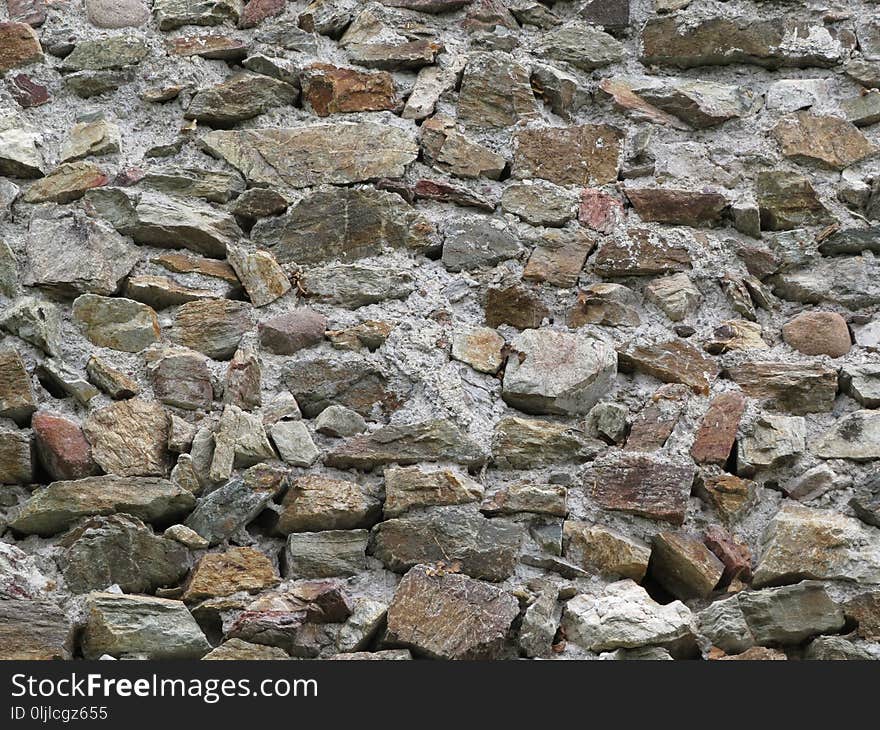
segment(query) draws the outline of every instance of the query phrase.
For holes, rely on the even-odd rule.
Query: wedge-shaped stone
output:
[[[365,189],[331,188],[317,191],[307,196],[282,216],[257,222],[251,235],[257,243],[271,248],[276,258],[283,263],[294,262],[301,265],[320,264],[336,259],[353,260],[380,254],[387,249],[396,248],[424,253],[440,248],[434,225],[398,196],[389,192]]]
[[[30,422],[31,414],[36,410],[36,406],[31,379],[18,352],[13,349],[0,350],[0,418],[10,418],[22,427]]]
[[[272,497],[271,491],[260,491],[253,488],[240,479],[234,479],[199,499],[193,512],[187,517],[185,525],[207,540],[209,544],[215,545],[236,535],[261,513]]]
[[[276,528],[281,534],[322,530],[346,530],[369,527],[379,519],[381,503],[355,482],[314,475],[299,477],[292,482],[284,499]]]
[[[640,582],[647,572],[651,551],[650,547],[598,524],[591,524],[574,520],[566,520],[563,525],[563,538],[564,554],[566,558],[587,571],[609,576],[618,576]]]
[[[497,423],[492,442],[493,462],[498,469],[527,469],[589,461],[608,448],[604,442],[589,437],[583,430],[564,424],[541,420],[506,416]]]
[[[779,121],[771,133],[779,144],[783,155],[801,164],[814,163],[831,170],[840,170],[877,153],[878,148],[867,139],[854,125],[838,117],[814,115],[808,112],[798,112]]]
[[[475,578],[498,581],[508,578],[514,571],[522,535],[521,527],[504,521],[487,519],[472,506],[434,507],[425,512],[387,520],[375,526],[371,539],[372,552],[388,569],[402,573],[420,563],[445,562],[449,564],[458,563],[461,571]]]
[[[242,0],[155,0],[154,7],[160,30],[166,31],[188,25],[214,26],[227,22],[237,22],[243,10],[244,4]]]
[[[411,134],[395,127],[372,122],[341,122],[334,124],[323,124],[294,128],[274,128],[211,132],[202,137],[201,142],[207,151],[233,165],[253,184],[274,187],[302,188],[323,184],[347,184],[383,177],[401,177],[409,163],[415,160],[418,154],[418,146]]]
[[[463,473],[449,469],[440,469],[426,470],[417,466],[409,467],[392,466],[384,469],[385,491],[384,514],[386,518],[398,516],[410,510],[426,507],[464,504],[479,501],[483,496],[483,486]]]
[[[708,394],[711,385],[719,374],[720,370],[715,360],[680,339],[649,345],[633,345],[618,351],[618,361],[619,369],[624,372],[638,371],[650,375],[668,383],[680,383],[686,385],[699,394]]]
[[[458,574],[451,574],[420,564],[408,572],[398,586],[388,610],[388,640],[393,643],[405,645],[417,653],[436,659],[484,660],[501,658],[509,652],[506,648],[511,626],[519,611],[517,600],[510,594],[490,584]]]
[[[843,608],[832,600],[820,583],[807,581],[794,585],[777,588],[739,593],[738,602],[750,632],[758,644],[796,644],[811,636],[824,633],[837,633],[843,626],[845,622]]]
[[[762,405],[770,409],[797,415],[831,411],[837,392],[836,370],[820,365],[777,362],[745,362],[739,365],[726,369],[723,374],[738,384],[745,395],[761,400]]]
[[[724,565],[701,541],[691,536],[664,531],[655,535],[652,542],[651,563],[651,576],[673,595],[683,600],[708,597],[720,580],[724,570]]]
[[[89,595],[86,606],[87,620],[82,645],[84,656],[89,659],[96,659],[106,654],[116,657],[134,657],[152,659],[198,659],[212,649],[196,621],[181,601],[142,596],[130,596],[111,593],[96,592]]]
[[[169,523],[191,510],[195,500],[191,493],[164,479],[137,477],[99,476],[79,480],[55,482],[37,492],[15,512],[9,526],[17,532],[47,536],[63,531],[72,523],[81,518],[96,515],[110,515],[121,511],[147,522]]]
[[[94,294],[84,294],[76,299],[73,304],[73,318],[79,324],[90,341],[96,345],[126,352],[139,352],[160,339],[160,328],[155,311],[147,305],[124,298],[105,297]]]

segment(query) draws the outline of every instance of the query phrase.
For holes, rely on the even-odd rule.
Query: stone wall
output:
[[[880,4],[865,1],[563,0],[8,0],[0,30],[0,645],[0,658],[161,657],[253,658],[363,656],[367,658],[863,658],[880,656],[880,358],[880,191]]]

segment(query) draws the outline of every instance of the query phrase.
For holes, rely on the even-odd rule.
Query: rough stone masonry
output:
[[[880,5],[864,0],[4,0],[0,24],[0,658],[413,659],[866,659],[880,657]]]

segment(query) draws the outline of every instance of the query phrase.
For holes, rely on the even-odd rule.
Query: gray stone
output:
[[[7,418],[11,419],[21,426],[29,424],[31,419],[31,414],[36,410],[36,406],[31,379],[19,354],[16,349],[2,349],[0,353],[0,418]]]
[[[828,632],[838,632],[845,623],[842,607],[833,602],[819,582],[805,581],[796,585],[739,593],[738,601],[750,631],[758,644],[796,644],[811,636]]]
[[[255,117],[275,107],[293,105],[300,95],[297,88],[285,82],[261,74],[237,73],[219,84],[199,90],[192,99],[184,115],[187,119],[193,119],[211,126],[225,127],[237,122]]]
[[[219,25],[229,21],[237,22],[243,9],[243,0],[155,0],[154,7],[160,30],[167,31],[187,25],[197,25],[210,26]]]
[[[591,71],[621,61],[625,56],[623,45],[608,34],[583,22],[572,21],[557,29],[544,34],[534,51],[539,56],[559,61],[565,61],[584,71]]]
[[[276,529],[282,534],[323,530],[351,530],[373,526],[379,516],[381,506],[378,500],[358,484],[350,481],[329,478],[321,475],[301,476],[293,481],[284,498]]]
[[[251,330],[253,326],[252,306],[244,302],[219,299],[196,301],[185,303],[177,311],[170,334],[171,339],[177,343],[198,351],[215,360],[227,360],[233,357],[238,348],[245,333]]]
[[[700,634],[709,639],[713,645],[729,653],[740,653],[754,646],[755,642],[736,596],[728,599],[714,602],[697,614],[697,622]]]
[[[880,365],[845,365],[840,372],[841,389],[856,400],[866,408],[875,408],[880,407]]]
[[[307,467],[312,465],[320,455],[320,451],[315,445],[308,430],[302,421],[280,421],[271,426],[270,430],[272,438],[282,459],[287,463],[294,466]]]
[[[0,484],[28,484],[34,480],[32,437],[31,432],[19,430],[14,428],[8,429],[0,426]]]
[[[810,448],[819,458],[840,459],[850,459],[856,461],[867,461],[880,458],[880,412],[873,410],[859,410],[842,417]]]
[[[219,421],[215,438],[215,445],[211,462],[209,477],[214,483],[230,479],[233,468],[249,467],[266,460],[276,458],[276,454],[268,438],[261,419],[257,415],[246,412],[233,405],[226,405]]]
[[[579,198],[573,191],[542,181],[527,181],[506,187],[501,198],[501,206],[504,211],[516,215],[526,222],[538,226],[562,226],[575,215]]]
[[[443,247],[442,262],[449,271],[459,271],[494,265],[505,259],[515,257],[520,249],[516,239],[508,230],[502,221],[494,219],[470,218],[455,221],[453,225],[447,227]]]
[[[411,294],[415,287],[415,280],[411,272],[366,264],[352,263],[354,264],[338,264],[306,270],[301,282],[307,293],[320,301],[349,308],[356,308],[392,299],[404,299]]]
[[[261,250],[250,251],[241,246],[236,245],[227,247],[227,258],[245,289],[251,302],[257,307],[262,307],[276,300],[290,290],[291,286],[290,281],[273,256],[270,252]]]
[[[740,441],[737,469],[739,473],[747,476],[755,471],[776,466],[799,455],[805,451],[806,424],[804,418],[799,416],[778,416],[762,414],[752,425]]]
[[[356,412],[343,406],[331,405],[322,411],[315,420],[315,428],[317,432],[336,437],[348,437],[363,433],[367,428],[365,419]]]
[[[662,310],[671,321],[675,322],[682,321],[692,312],[697,309],[702,301],[702,294],[685,273],[679,273],[652,281],[645,289],[645,298]]]
[[[214,395],[210,370],[207,364],[208,360],[204,355],[185,348],[167,348],[148,352],[146,357],[148,374],[151,380],[155,396],[162,403],[187,410],[210,409]]]
[[[589,437],[580,429],[564,424],[535,419],[505,417],[497,422],[492,443],[492,453],[495,466],[500,469],[529,469],[590,461],[607,448],[604,442]]]
[[[50,302],[37,299],[33,297],[23,297],[16,300],[0,314],[0,328],[36,346],[50,356],[59,356],[61,352],[61,314],[59,308]]]
[[[211,545],[216,545],[236,535],[261,513],[271,499],[271,493],[257,491],[248,486],[240,479],[234,479],[199,499],[194,510],[187,518],[184,524],[203,538]]]
[[[45,360],[36,367],[35,371],[43,386],[52,394],[59,397],[72,397],[82,405],[88,405],[92,398],[96,397],[99,393],[98,389],[93,385],[85,380],[77,371],[62,361],[54,358],[50,358]]]
[[[327,530],[320,532],[301,532],[288,535],[284,556],[285,568],[284,576],[292,579],[340,577],[356,575],[366,569],[366,551],[369,535],[368,530]]]

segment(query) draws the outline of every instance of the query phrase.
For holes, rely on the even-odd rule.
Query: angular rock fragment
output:
[[[707,598],[720,580],[724,570],[723,563],[700,541],[690,536],[668,532],[661,532],[654,536],[652,543],[650,571],[652,576],[673,595],[680,599]]]
[[[36,32],[25,22],[1,22],[0,29],[0,73],[4,73],[12,69],[26,66],[39,61],[43,58],[42,48]]]
[[[186,585],[182,600],[188,603],[214,597],[221,597],[242,591],[255,592],[275,586],[280,580],[272,562],[262,551],[249,547],[230,548],[223,553],[210,553],[203,556],[196,565]]]
[[[101,71],[113,69],[118,69],[140,63],[148,54],[148,47],[144,41],[131,35],[118,35],[96,40],[86,40],[78,42],[72,52],[63,59],[61,69],[70,72],[83,71]]]
[[[739,604],[751,633],[759,644],[796,644],[813,635],[839,631],[844,624],[844,616],[842,608],[831,600],[821,583],[806,581],[795,585],[742,593],[738,597]]]
[[[240,176],[235,173],[213,171],[190,167],[188,168],[150,168],[139,181],[138,185],[172,196],[177,196],[181,198],[196,197],[215,203],[225,203],[244,191],[244,184]]]
[[[253,324],[251,306],[243,302],[218,299],[195,301],[182,305],[177,312],[170,335],[175,342],[200,352],[215,360],[226,360],[232,357],[237,349],[244,334],[252,328]]]
[[[289,280],[270,252],[260,250],[250,251],[240,246],[230,246],[227,251],[227,259],[247,292],[252,304],[257,307],[264,306],[284,295],[292,287]]]
[[[63,609],[52,600],[18,598],[20,599],[0,601],[0,660],[12,661],[67,660],[72,658],[74,641],[74,628]]]
[[[257,415],[246,412],[233,405],[226,405],[220,419],[214,441],[214,448],[211,460],[209,478],[216,483],[230,478],[233,468],[249,467],[266,460],[275,458],[276,454],[269,441],[261,419]]]
[[[168,419],[164,408],[155,403],[139,399],[132,399],[114,403],[92,412],[83,424],[83,430],[93,449],[93,457],[106,473],[123,476],[165,476],[169,467],[167,450],[168,430]]]
[[[207,365],[207,357],[182,347],[147,352],[148,374],[152,382],[154,394],[159,401],[165,404],[188,410],[209,409],[214,396],[210,370]]]
[[[301,532],[288,535],[284,556],[285,568],[284,577],[297,579],[306,578],[313,579],[318,578],[341,577],[356,575],[366,569],[366,551],[370,533],[366,530],[326,530],[318,532]]]
[[[381,508],[379,501],[370,495],[361,487],[353,482],[319,476],[303,476],[293,481],[284,499],[276,528],[282,534],[323,530],[348,530],[372,526],[378,518]]]
[[[773,136],[779,144],[783,155],[801,164],[814,163],[833,170],[841,170],[876,153],[878,149],[852,124],[834,116],[819,116],[806,112],[798,112],[793,115],[783,118],[772,131]]]
[[[311,466],[320,455],[320,451],[315,445],[303,421],[280,421],[272,426],[270,430],[273,440],[280,456],[283,461],[294,466],[306,467]]]
[[[160,30],[165,31],[188,25],[212,26],[222,24],[228,21],[237,22],[243,10],[243,0],[203,0],[196,2],[189,0],[155,0],[154,9]]]
[[[572,185],[587,186],[614,182],[617,178],[619,152],[623,136],[619,129],[606,125],[583,125],[563,128],[539,128],[520,131],[515,136],[516,144],[512,175],[518,178],[542,178],[558,185]]]
[[[264,661],[279,660],[289,660],[289,655],[281,648],[251,643],[237,638],[233,638],[224,642],[202,657],[202,660],[219,661],[249,661],[260,660]]]
[[[331,405],[320,413],[315,421],[315,430],[319,432],[333,437],[342,438],[356,435],[365,432],[367,428],[366,421],[361,415],[354,411],[338,405]]]
[[[686,274],[680,273],[651,281],[645,290],[645,298],[653,303],[664,312],[669,319],[674,322],[683,320],[689,313],[698,308],[703,298],[701,293]]]
[[[58,307],[50,302],[29,296],[17,299],[0,312],[0,328],[35,346],[48,355],[58,357],[61,352],[61,313]]]
[[[560,28],[544,34],[534,51],[539,56],[559,61],[565,61],[584,71],[591,71],[623,60],[625,53],[622,44],[606,33],[581,21],[571,21]]]
[[[753,422],[740,441],[737,457],[737,469],[739,474],[744,475],[752,474],[756,470],[771,468],[787,461],[791,461],[805,451],[806,421],[802,416],[777,416],[762,414]]]
[[[109,177],[96,165],[90,162],[82,161],[60,165],[44,177],[31,185],[21,199],[26,203],[54,203],[63,204],[72,202],[82,197],[87,190],[105,185],[109,182]]]
[[[547,183],[538,181],[533,183],[527,182],[508,186],[502,195],[501,202],[503,211],[515,214],[526,222],[538,226],[562,226],[575,215],[577,196],[569,190]]]
[[[0,483],[7,484],[27,484],[33,481],[34,477],[32,450],[32,440],[30,432],[0,427]]]
[[[854,365],[843,367],[840,373],[840,379],[841,389],[856,400],[866,408],[877,408],[880,404],[880,366],[874,365]]]
[[[755,185],[760,214],[760,225],[762,230],[771,231],[790,230],[804,226],[817,225],[830,220],[830,215],[821,201],[808,178],[787,172],[777,171],[762,171],[757,174]]]
[[[565,517],[568,513],[566,488],[558,485],[548,484],[538,484],[527,482],[520,482],[509,485],[505,485],[484,500],[480,506],[480,511],[484,514],[491,516],[500,515],[515,515],[521,513],[543,514],[559,517]]]
[[[443,265],[450,271],[470,270],[482,266],[492,266],[506,259],[515,257],[520,250],[517,240],[502,222],[496,219],[472,218],[457,220],[446,229],[442,258]]]
[[[96,119],[87,118],[74,124],[67,139],[60,150],[60,162],[70,162],[92,156],[99,156],[119,152],[121,144],[121,133],[117,125],[102,118]]]
[[[240,479],[234,479],[199,499],[195,508],[186,519],[185,525],[207,541],[208,545],[216,545],[236,535],[260,514],[272,497],[271,492],[262,492],[252,488]]]
[[[132,397],[140,393],[140,387],[137,382],[124,373],[112,367],[105,360],[93,354],[86,365],[86,370],[89,380],[113,399],[118,400]]]
[[[756,486],[754,482],[729,474],[705,475],[698,480],[696,494],[713,507],[720,516],[727,522],[735,520],[744,515],[755,499],[756,493]]]
[[[30,129],[17,124],[14,117],[7,117],[0,120],[0,175],[12,177],[18,177],[30,179],[43,177],[44,162],[37,144],[41,142],[40,136]]]
[[[31,426],[34,432],[35,444],[40,463],[52,479],[58,481],[82,479],[96,474],[97,466],[92,458],[91,447],[85,437],[79,424],[62,416],[42,411],[35,414],[31,420]]]
[[[686,247],[672,243],[661,235],[646,229],[629,229],[625,235],[605,239],[599,247],[591,262],[594,272],[598,275],[604,277],[653,275],[686,271],[691,268],[691,258]]]
[[[386,72],[364,72],[321,63],[309,66],[304,71],[302,77],[302,89],[303,99],[316,115],[324,117],[337,113],[342,113],[393,110],[397,104],[394,82],[390,74]]]
[[[146,305],[129,299],[104,297],[94,294],[84,294],[76,299],[73,304],[73,317],[80,324],[89,340],[96,345],[126,352],[139,352],[160,339],[160,328],[155,311]]]
[[[611,576],[618,576],[640,582],[644,577],[648,568],[652,548],[598,524],[591,524],[574,520],[566,520],[563,525],[564,554],[566,558],[588,571]]]
[[[523,280],[543,281],[562,288],[570,288],[576,285],[585,262],[595,245],[595,240],[581,230],[571,231],[567,229],[546,231],[535,241],[538,245],[532,250],[523,272]]]
[[[14,348],[0,350],[0,418],[10,418],[22,427],[31,422],[31,415],[36,409],[36,403],[34,397],[32,382],[19,353]]]
[[[414,289],[414,278],[408,271],[391,269],[365,264],[354,263],[331,265],[317,269],[309,269],[300,281],[308,294],[319,300],[349,308],[355,308],[391,299],[405,299]]]
[[[841,459],[850,459],[856,461],[865,461],[880,459],[880,411],[872,410],[859,410],[846,415],[836,422],[810,449],[820,458]]]
[[[576,328],[589,324],[617,327],[636,327],[642,322],[638,312],[639,297],[630,289],[620,284],[601,283],[591,285],[579,292],[577,302],[568,315],[568,326]]]
[[[486,325],[494,329],[503,324],[508,324],[519,329],[530,329],[539,328],[545,318],[549,316],[550,312],[546,305],[530,290],[517,284],[505,287],[491,287],[487,290],[484,304]]]
[[[496,374],[503,363],[503,356],[502,351],[505,345],[505,341],[493,328],[477,327],[466,331],[456,333],[453,337],[451,355],[453,359],[466,363],[478,371],[490,374]]]
[[[770,409],[800,415],[818,412],[826,412],[832,409],[837,391],[835,371],[824,366],[781,362],[760,362],[745,362],[740,365],[726,369],[723,374],[738,384],[745,395],[761,400],[763,405]]]
[[[716,225],[719,221],[722,213],[728,205],[726,198],[719,193],[653,188],[627,188],[624,192],[642,221],[695,227]]]
[[[689,386],[695,393],[707,394],[712,383],[721,371],[714,359],[707,357],[694,347],[680,340],[672,340],[667,342],[650,345],[635,345],[618,351],[618,364],[621,371],[626,372],[639,371],[668,383],[679,383]]]
[[[293,394],[306,417],[314,417],[330,405],[336,404],[352,409],[366,418],[376,417],[377,412],[391,412],[400,406],[399,395],[389,388],[386,376],[366,359],[357,356],[339,357],[331,358],[320,356],[296,361],[283,371],[282,379]]]
[[[184,116],[212,126],[228,126],[234,123],[255,117],[273,108],[292,104],[299,98],[299,91],[294,87],[282,81],[261,74],[237,73],[221,83],[198,91],[187,108]]]
[[[715,396],[704,415],[700,427],[695,436],[691,452],[692,459],[699,464],[715,464],[721,467],[727,462],[734,444],[740,420],[745,408],[745,398],[738,392],[732,391]]]

